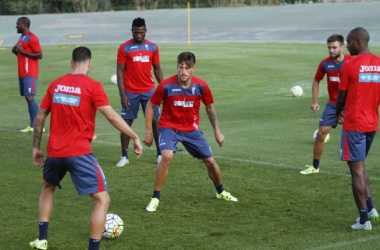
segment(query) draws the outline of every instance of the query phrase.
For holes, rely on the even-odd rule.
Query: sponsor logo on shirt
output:
[[[375,82],[380,83],[380,74],[374,73],[360,73],[359,76],[359,82]]]
[[[133,46],[129,49],[133,49],[138,48],[138,46]]]
[[[180,92],[182,90],[180,89],[172,89],[172,92]]]
[[[334,65],[328,65],[327,68],[334,68],[336,66]]]
[[[149,56],[134,56],[133,58],[133,62],[141,62],[146,63],[144,62],[149,62],[150,60]]]
[[[53,91],[57,92],[61,92],[72,93],[81,94],[81,89],[78,87],[67,86],[61,85],[57,85],[57,88]]]
[[[361,67],[360,71],[361,73],[363,72],[376,71],[380,72],[380,66],[374,65],[370,66],[366,66],[362,65],[359,67]]]
[[[340,80],[339,76],[330,76],[329,79],[330,82],[338,82],[339,84]]]
[[[193,107],[194,101],[174,101],[174,106],[179,106],[186,107],[184,108],[191,107],[189,108]]]
[[[54,93],[53,98],[53,103],[57,103],[66,105],[75,106],[79,106],[80,101],[80,97],[78,96],[67,95],[59,93]]]

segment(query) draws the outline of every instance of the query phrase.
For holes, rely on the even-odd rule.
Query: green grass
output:
[[[130,165],[123,168],[113,167],[120,157],[119,134],[100,114],[97,119],[96,130],[98,138],[92,145],[95,154],[106,175],[111,199],[110,212],[118,214],[126,224],[125,230],[119,239],[102,241],[102,249],[325,249],[378,249],[380,222],[374,222],[372,232],[353,232],[350,228],[358,215],[351,191],[349,171],[345,163],[339,160],[340,127],[330,133],[331,139],[325,147],[319,175],[301,176],[298,172],[312,161],[312,135],[317,126],[322,110],[316,113],[310,112],[311,96],[311,83],[319,62],[328,55],[324,44],[227,44],[193,44],[191,49],[184,45],[160,45],[161,61],[165,78],[176,74],[176,57],[180,52],[190,50],[198,57],[196,75],[208,81],[213,92],[221,130],[226,137],[225,144],[222,148],[218,147],[213,136],[213,132],[203,107],[201,111],[201,127],[209,141],[222,172],[226,189],[239,198],[239,203],[227,203],[215,199],[213,186],[207,176],[207,171],[201,163],[184,152],[176,154],[170,168],[168,179],[162,191],[160,208],[154,214],[145,211],[153,187],[155,166],[155,150],[145,148],[143,155],[139,160],[132,156]],[[1,89],[0,122],[1,182],[0,249],[27,249],[29,241],[35,239],[38,234],[38,199],[42,184],[40,168],[33,166],[31,159],[31,135],[17,132],[28,125],[27,107],[24,99],[18,95],[18,88],[16,58],[9,49],[1,51],[0,84]],[[62,183],[63,189],[55,191],[54,210],[49,228],[49,249],[86,249],[89,235],[89,218],[93,207],[89,196],[78,196],[71,182],[70,177],[66,176]],[[90,72],[90,76],[102,82],[113,107],[120,112],[120,102],[116,85],[109,82],[116,69],[117,44],[107,45],[88,45],[93,53],[93,67]],[[62,49],[57,46],[43,46],[44,58],[40,62],[41,70],[36,100],[40,103],[50,81],[70,71],[69,63],[72,49]],[[370,175],[375,204],[380,204],[379,185],[380,181],[379,154],[379,143],[375,140],[367,161],[367,168]],[[304,96],[300,98],[290,98],[290,88],[298,84],[304,88]],[[328,100],[325,80],[323,80],[319,99],[322,109]],[[132,127],[142,138],[144,129],[142,114]],[[372,51],[379,54],[380,47],[372,47]],[[47,133],[43,138],[43,149],[47,143]]]

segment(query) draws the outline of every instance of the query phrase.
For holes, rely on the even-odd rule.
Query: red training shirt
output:
[[[28,57],[20,53],[17,53],[18,61],[18,76],[20,77],[31,76],[38,78],[39,72],[38,59]],[[39,41],[38,37],[33,34],[31,31],[20,37],[17,43],[22,45],[24,51],[28,53],[36,53],[42,51]]]

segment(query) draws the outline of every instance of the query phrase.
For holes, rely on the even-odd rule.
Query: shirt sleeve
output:
[[[152,63],[153,65],[157,65],[160,64],[159,51],[159,49],[157,45],[156,51],[153,55]]]
[[[122,45],[120,45],[117,56],[117,63],[120,64],[126,64],[127,60],[124,50],[124,46]]]
[[[110,106],[109,101],[105,91],[101,83],[100,82],[96,82],[96,88],[94,88],[93,96],[94,100],[94,105],[96,108],[104,106]]]
[[[339,89],[344,91],[348,89],[349,75],[349,63],[344,63],[342,66],[340,73],[340,78]]]
[[[204,89],[202,95],[202,101],[205,105],[209,105],[214,103],[212,93],[209,87],[207,86],[209,85],[204,85]]]
[[[50,112],[51,110],[52,100],[52,96],[51,96],[54,91],[50,91],[52,87],[51,88],[52,84],[50,84],[42,101],[40,107],[45,110]]]
[[[39,40],[36,36],[32,36],[31,40],[30,41],[30,46],[32,50],[32,52],[36,53],[41,51],[42,50],[40,45]]]
[[[150,101],[154,104],[158,106],[160,106],[163,100],[164,94],[164,90],[162,84],[158,85],[153,95],[151,96]]]
[[[325,72],[324,68],[323,67],[323,60],[319,65],[316,73],[314,77],[314,78],[316,81],[320,81],[324,78]]]

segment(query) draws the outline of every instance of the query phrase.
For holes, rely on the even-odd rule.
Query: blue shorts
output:
[[[376,134],[376,132],[367,132],[349,131],[342,129],[341,143],[340,156],[342,161],[364,161],[366,158]]]
[[[326,106],[320,119],[319,126],[331,126],[334,128],[336,128],[337,124],[336,119],[336,104],[335,104],[328,102],[326,105]]]
[[[67,171],[69,171],[71,176],[72,181],[77,190],[77,193],[80,195],[92,194],[102,192],[108,190],[104,174],[95,157],[92,153],[73,157],[61,158],[50,158],[48,157],[45,163],[43,171],[43,177],[46,182],[61,188],[60,182],[64,177]]]
[[[125,92],[129,100],[130,105],[129,106],[129,110],[125,110],[122,106],[121,113],[121,115],[124,120],[132,120],[137,119],[140,103],[143,110],[144,115],[145,117],[145,112],[146,106],[150,98],[153,94],[155,90],[156,89],[153,89],[147,92],[137,94],[126,91]],[[160,115],[160,111],[158,106],[155,106],[154,111],[154,118],[158,118]]]
[[[36,95],[37,91],[38,78],[37,78],[30,76],[26,76],[24,77],[19,77],[19,86],[20,96]]]
[[[194,158],[205,159],[209,158],[213,156],[211,149],[206,139],[203,134],[200,130],[196,130],[188,132],[182,132],[174,130],[170,128],[160,128],[159,131],[160,132],[159,139],[159,148],[162,152],[162,150],[171,150],[177,152],[178,150],[176,146],[178,142],[182,142],[182,143],[186,149]]]

